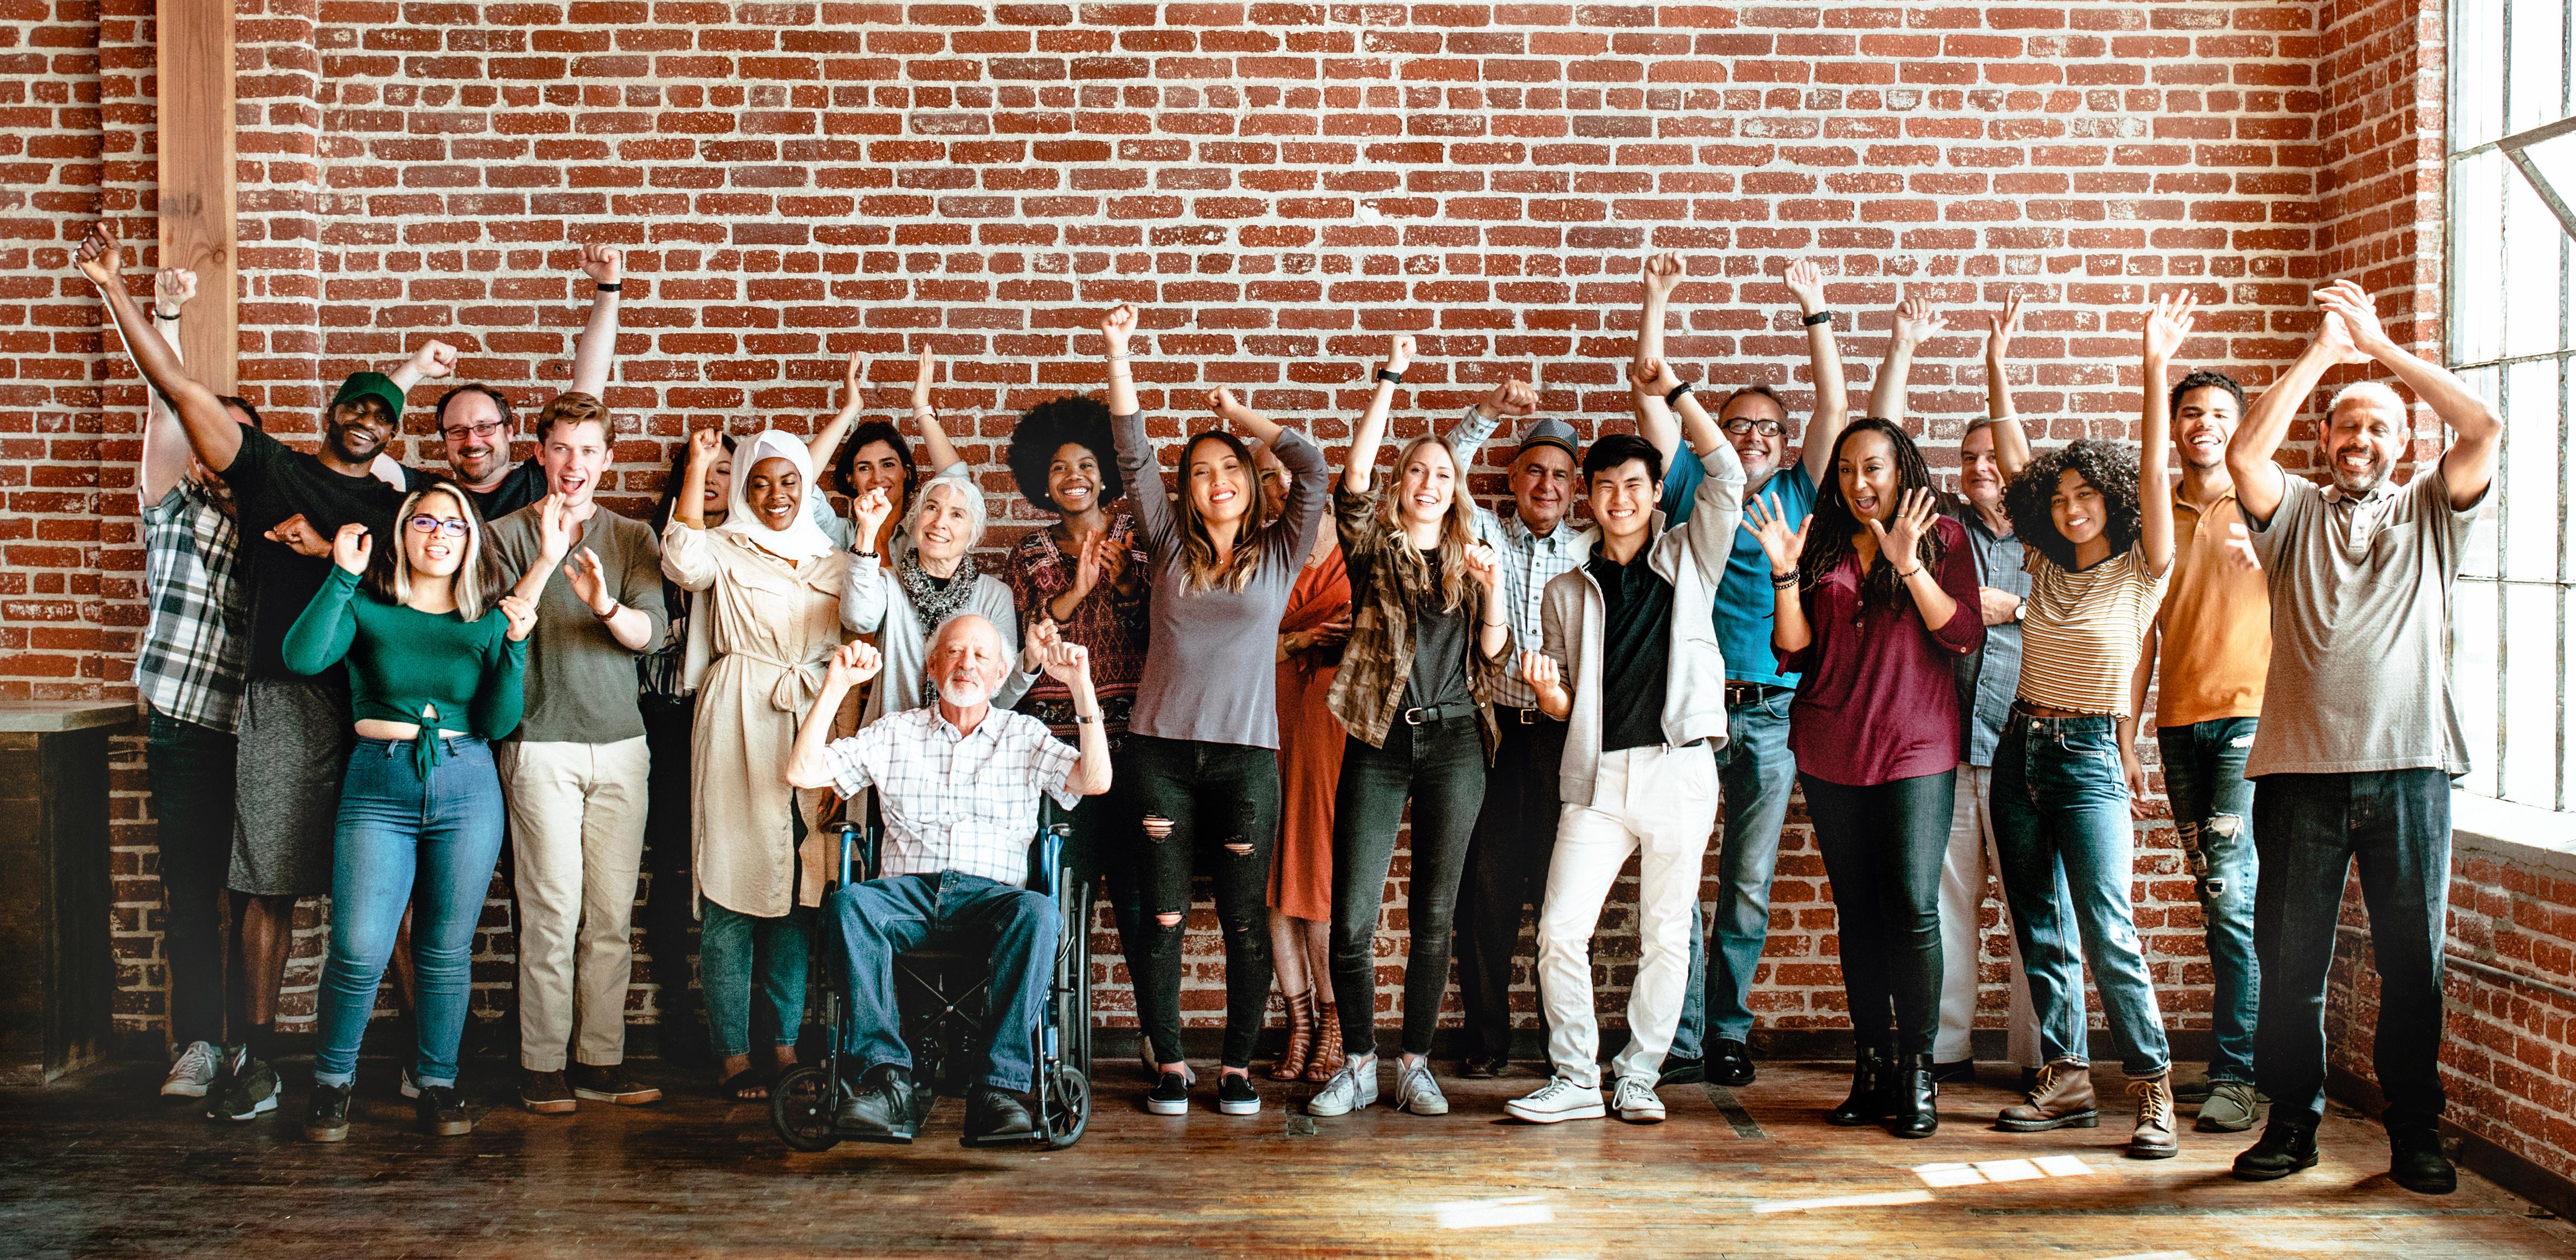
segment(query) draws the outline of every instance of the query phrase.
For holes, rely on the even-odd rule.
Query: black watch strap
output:
[[[1804,326],[1811,327],[1823,324],[1829,324],[1835,317],[1835,312],[1828,310],[1818,312],[1812,315],[1805,316],[1801,321]]]
[[[1664,400],[1668,406],[1675,405],[1682,396],[1693,391],[1695,385],[1690,382],[1684,382],[1676,386],[1665,395]]]
[[[619,292],[622,288],[622,281],[609,283],[598,283],[595,288],[599,292]]]
[[[1380,369],[1373,374],[1376,381],[1401,384],[1404,378],[1402,372]]]

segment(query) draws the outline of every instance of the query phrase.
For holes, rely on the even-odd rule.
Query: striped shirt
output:
[[[2027,548],[2025,565],[2032,578],[2022,626],[2021,667],[2017,696],[2022,702],[2081,713],[2129,716],[2131,679],[2146,630],[2157,614],[2172,566],[2161,576],[2148,574],[2140,547],[2135,547],[2080,571],[2063,570],[2036,547]]]
[[[238,531],[236,523],[203,488],[183,479],[155,503],[143,505],[148,617],[133,676],[139,697],[162,715],[223,731],[232,731],[247,669],[247,598],[238,573]]]

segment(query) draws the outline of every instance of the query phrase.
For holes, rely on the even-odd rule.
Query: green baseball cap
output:
[[[334,409],[343,403],[364,398],[375,398],[385,407],[393,426],[398,429],[406,404],[404,392],[385,374],[373,371],[360,371],[349,376],[334,396],[331,404]]]

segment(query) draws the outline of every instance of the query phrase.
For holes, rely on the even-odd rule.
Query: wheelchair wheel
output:
[[[1087,1077],[1077,1069],[1059,1066],[1052,1074],[1051,1087],[1041,1101],[1041,1123],[1044,1128],[1048,1149],[1066,1149],[1077,1143],[1087,1129],[1091,1102]]]
[[[822,1065],[810,1064],[797,1066],[781,1076],[771,1088],[770,1110],[773,1128],[784,1144],[796,1151],[809,1153],[830,1150],[841,1141],[832,1120],[835,1104],[829,1075]]]

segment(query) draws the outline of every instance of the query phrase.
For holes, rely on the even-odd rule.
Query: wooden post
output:
[[[238,302],[236,215],[234,7],[230,0],[159,0],[157,19],[159,238],[161,265],[187,267],[199,274],[198,296],[188,307],[181,343],[191,374],[219,394],[237,394]]]

